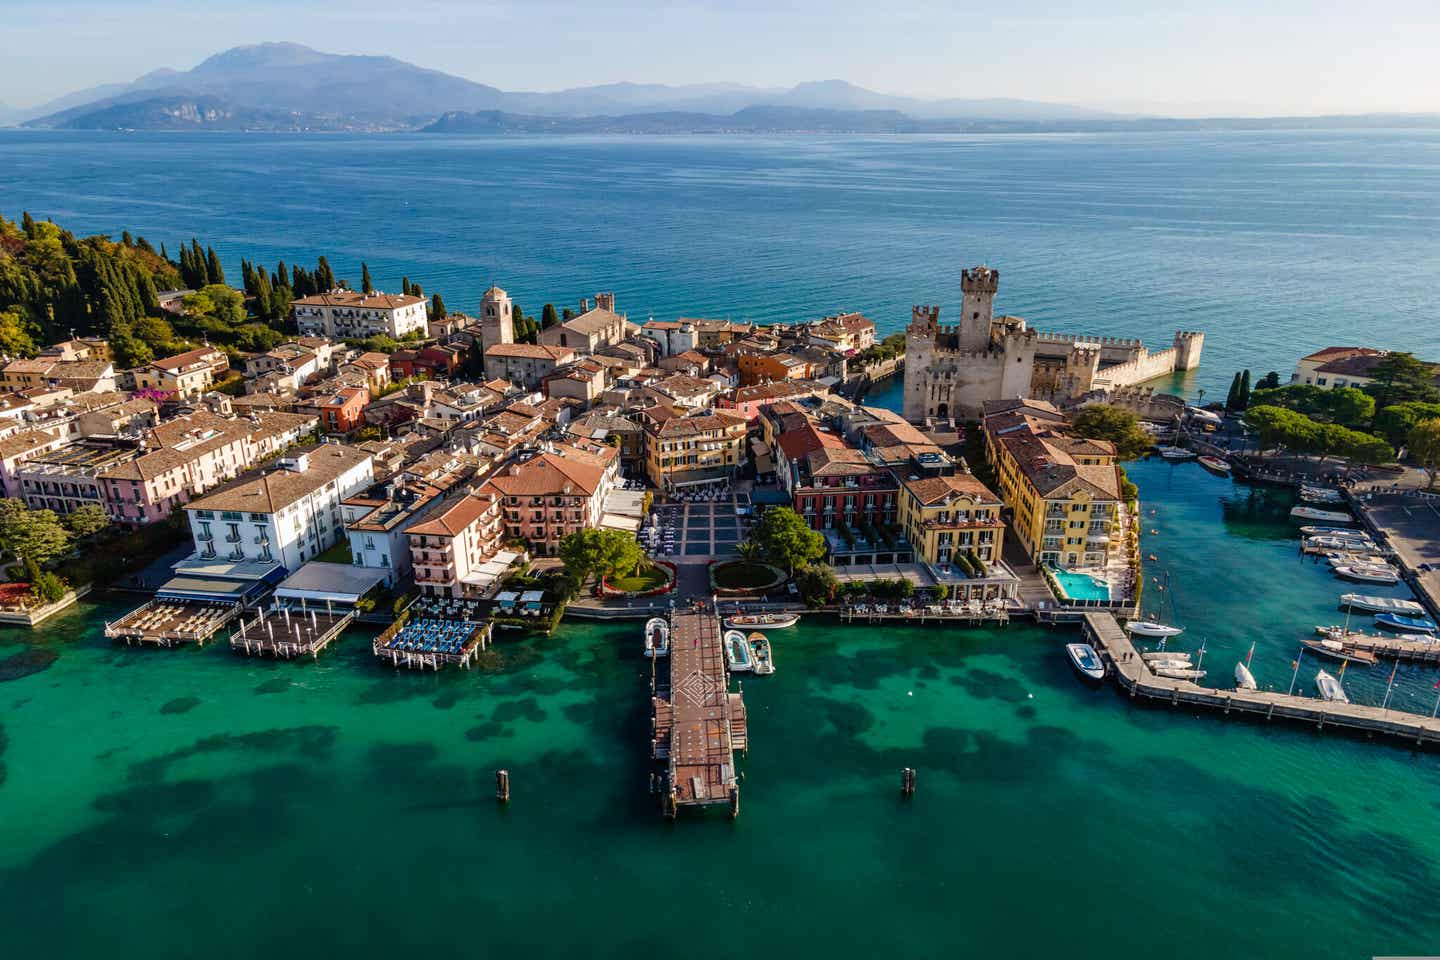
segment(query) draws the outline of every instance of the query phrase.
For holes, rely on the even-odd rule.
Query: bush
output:
[[[53,573],[47,572],[41,574],[32,581],[32,592],[45,604],[55,603],[63,597],[68,590],[68,586],[64,580]]]

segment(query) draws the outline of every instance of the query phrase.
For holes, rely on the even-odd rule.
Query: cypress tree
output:
[[[412,284],[411,295],[422,299],[424,296],[423,290],[420,284],[417,282]]]
[[[207,255],[206,259],[207,269],[207,274],[210,283],[221,284],[225,283],[223,269],[217,256],[213,248],[207,248]]]
[[[36,233],[36,224],[33,218],[27,210],[22,213],[22,228],[24,233],[28,239],[35,239]]]
[[[326,257],[323,255],[319,257],[314,279],[316,284],[321,291],[326,291],[337,288],[335,277]]]
[[[1240,373],[1236,372],[1233,377],[1227,396],[1225,403],[1225,411],[1235,411],[1240,387]]]
[[[368,267],[368,263],[362,261],[361,290],[362,294],[369,294],[374,292],[370,271]]]
[[[132,236],[127,229],[122,232],[121,244],[127,247],[134,247],[134,241]]]
[[[432,295],[431,314],[435,319],[444,319],[447,315],[447,311],[443,299],[438,292]]]
[[[553,326],[559,322],[559,317],[555,307],[552,303],[545,303],[542,309],[541,329],[547,329]]]
[[[1238,409],[1241,411],[1248,409],[1251,390],[1251,370],[1245,369],[1242,374],[1237,395]]]
[[[283,286],[287,287],[291,286],[291,282],[286,264],[283,260],[280,260],[277,265],[275,273],[275,281],[271,285],[276,287]]]
[[[408,277],[402,276],[402,284],[401,291],[403,295],[410,295],[410,282]]]
[[[169,263],[168,251],[167,251],[165,243],[162,240],[162,245],[160,251],[160,256],[165,262]]]

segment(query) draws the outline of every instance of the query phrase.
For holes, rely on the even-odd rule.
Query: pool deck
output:
[[[1177,706],[1184,705],[1222,710],[1225,715],[1235,712],[1314,724],[1317,730],[1330,726],[1401,738],[1419,744],[1440,742],[1440,718],[1379,707],[1326,701],[1321,699],[1267,691],[1229,690],[1204,687],[1189,681],[1160,677],[1151,671],[1115,618],[1107,613],[1087,613],[1083,620],[1084,635],[1107,662],[1108,672],[1131,697],[1143,697]]]

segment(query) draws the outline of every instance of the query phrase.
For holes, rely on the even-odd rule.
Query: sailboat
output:
[[[1244,661],[1237,662],[1235,669],[1235,677],[1237,690],[1257,690],[1258,686],[1248,665],[1253,657],[1256,642],[1252,641],[1252,645]]]
[[[1166,638],[1176,636],[1184,632],[1182,628],[1166,625],[1154,620],[1127,621],[1125,628],[1129,633],[1147,637]]]
[[[1350,702],[1339,679],[1320,669],[1315,678],[1315,683],[1320,696],[1325,700],[1331,702],[1348,703]],[[1343,666],[1341,673],[1343,677]]]

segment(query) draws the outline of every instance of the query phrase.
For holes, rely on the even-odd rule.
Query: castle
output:
[[[984,401],[1029,397],[1063,404],[1093,391],[1109,391],[1198,367],[1204,339],[1202,332],[1177,331],[1171,347],[1152,354],[1139,339],[1081,336],[1036,332],[1019,317],[993,315],[999,271],[983,266],[961,271],[962,305],[959,325],[940,326],[938,306],[915,306],[906,335],[903,415],[908,419],[977,417]]]

